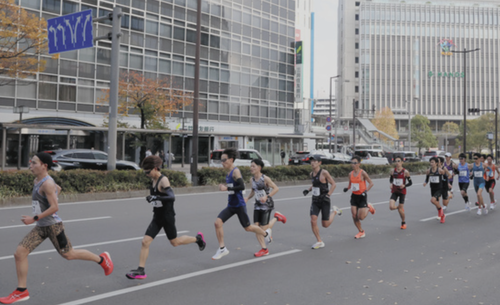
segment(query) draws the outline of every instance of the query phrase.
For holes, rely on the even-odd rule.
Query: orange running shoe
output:
[[[0,298],[0,303],[3,304],[11,304],[16,302],[25,301],[29,299],[29,294],[28,290],[26,290],[23,292],[21,292],[16,289],[14,292],[13,292],[7,297]]]
[[[442,217],[444,214],[444,212],[442,208],[439,210],[438,211],[438,217]]]
[[[284,224],[286,223],[287,219],[284,215],[277,211],[276,213],[275,211],[274,217],[278,219],[277,220],[283,223]]]
[[[406,224],[402,224],[400,228],[403,230],[405,230],[407,228]]]
[[[269,255],[269,250],[267,249],[262,249],[260,250],[253,255],[256,257],[260,257]]]
[[[441,217],[440,223],[445,223],[445,220],[446,216],[444,213]]]
[[[376,211],[374,207],[373,207],[371,203],[368,203],[368,207],[371,214],[375,214],[375,210]]]
[[[104,270],[106,276],[110,275],[113,271],[114,269],[114,265],[112,261],[108,252],[105,252],[101,254],[100,255],[101,258],[102,256],[103,260],[100,265]]]
[[[356,234],[354,238],[357,239],[364,238],[365,236],[365,232],[364,230],[360,232],[357,233],[359,234]]]

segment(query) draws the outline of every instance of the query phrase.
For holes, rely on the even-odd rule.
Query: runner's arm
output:
[[[327,196],[329,197],[334,191],[336,187],[336,183],[335,182],[331,176],[328,171],[325,170],[323,171],[326,179],[331,185],[330,189]]]
[[[272,188],[272,190],[269,194],[268,197],[274,197],[274,196],[279,190],[278,186],[267,176],[265,176],[264,180],[266,184],[269,188]]]
[[[369,185],[366,190],[367,193],[374,185],[374,184],[371,179],[365,171],[363,170],[362,174],[364,178],[364,180],[368,182],[369,184]]]
[[[412,185],[412,182],[409,171],[407,170],[405,170],[405,175],[407,182],[406,181],[405,187],[408,187]]]
[[[254,192],[253,187],[249,195],[247,195],[249,196],[245,198],[245,200],[247,203],[249,199],[250,200],[254,195]]]
[[[233,172],[233,180],[235,180],[235,182],[233,186],[231,187],[227,187],[227,190],[230,191],[241,191],[245,190],[245,186],[244,182],[242,178],[241,172],[236,168]]]

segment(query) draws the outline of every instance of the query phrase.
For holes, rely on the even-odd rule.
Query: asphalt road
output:
[[[310,248],[315,240],[310,228],[309,211],[311,197],[301,196],[305,186],[282,187],[275,198],[276,209],[287,216],[289,222],[275,224],[269,257],[254,258],[252,254],[260,249],[254,234],[243,231],[235,216],[224,225],[225,238],[230,254],[217,261],[211,259],[218,247],[213,224],[217,215],[227,204],[225,192],[179,195],[175,204],[178,231],[193,236],[200,230],[204,233],[208,246],[202,253],[195,244],[173,248],[163,234],[152,243],[146,267],[148,278],[142,281],[127,280],[124,273],[137,267],[142,237],[150,221],[152,207],[142,198],[61,204],[59,214],[64,221],[67,234],[75,248],[84,248],[96,253],[109,252],[115,264],[114,273],[106,278],[100,266],[92,262],[63,260],[54,250],[48,239],[29,256],[30,269],[27,283],[31,298],[26,304],[232,304],[291,304],[498,304],[500,243],[498,237],[500,211],[494,210],[487,215],[477,216],[475,211],[465,212],[462,198],[456,197],[450,204],[445,225],[435,219],[437,212],[430,202],[430,189],[422,186],[424,176],[414,177],[414,185],[409,188],[405,207],[408,229],[401,231],[398,212],[388,210],[389,190],[388,179],[377,179],[368,197],[377,210],[362,222],[367,237],[358,241],[353,238],[357,231],[352,221],[349,208],[349,193],[341,193],[347,182],[339,183],[331,201],[344,210],[344,215],[336,217],[330,229],[319,229],[326,246],[318,251]],[[15,289],[17,282],[13,254],[17,245],[31,228],[20,223],[20,216],[32,212],[30,207],[0,208],[0,295],[5,296]],[[472,201],[476,198],[469,189]]]

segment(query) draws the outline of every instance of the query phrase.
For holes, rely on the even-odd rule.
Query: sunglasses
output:
[[[229,159],[221,159],[222,164],[223,163],[227,161]]]
[[[353,162],[350,164],[355,165],[360,164],[357,162]]]
[[[401,160],[397,160],[394,162],[403,162]]]
[[[149,174],[153,171],[151,170],[147,170],[149,171],[144,171],[144,174],[148,175]]]
[[[478,160],[478,158],[473,158],[474,160]]]

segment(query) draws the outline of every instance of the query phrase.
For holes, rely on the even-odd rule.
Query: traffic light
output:
[[[469,108],[468,111],[470,113],[480,113],[480,109],[478,108]]]

